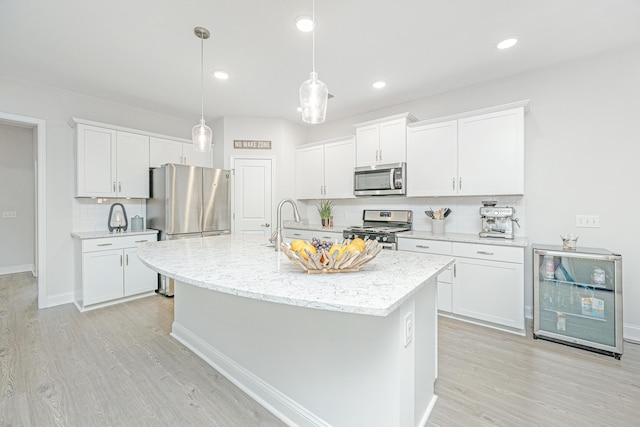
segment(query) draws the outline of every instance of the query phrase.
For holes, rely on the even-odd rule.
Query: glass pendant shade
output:
[[[301,111],[303,122],[313,124],[320,124],[325,121],[328,98],[328,89],[326,84],[317,78],[317,72],[311,72],[310,79],[302,83],[299,90]]]
[[[192,129],[192,138],[193,144],[195,151],[202,152],[210,152],[212,145],[212,129],[205,124],[204,118],[201,118],[199,124],[196,124]]]

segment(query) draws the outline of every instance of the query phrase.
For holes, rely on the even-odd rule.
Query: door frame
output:
[[[46,120],[7,113],[0,112],[0,121],[9,125],[14,124],[24,126],[26,125],[35,130],[36,134],[37,167],[35,171],[37,176],[36,183],[36,196],[37,200],[36,209],[36,258],[34,261],[34,274],[38,279],[38,309],[47,307],[46,268],[46,175]]]
[[[275,169],[276,157],[272,155],[230,155],[230,168],[232,172],[231,176],[232,180],[231,185],[232,189],[231,194],[232,218],[232,224],[231,233],[235,234],[236,227],[235,208],[235,160],[271,160],[271,230],[275,229],[273,224],[274,218],[274,203],[276,191]]]

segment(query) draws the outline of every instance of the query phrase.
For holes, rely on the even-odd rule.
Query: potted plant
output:
[[[321,219],[322,227],[328,227],[332,221],[332,216],[333,200],[320,200],[320,203],[316,206]]]

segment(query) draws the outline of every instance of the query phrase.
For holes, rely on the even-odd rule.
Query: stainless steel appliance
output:
[[[533,338],[541,338],[607,354],[619,359],[623,353],[623,335],[622,256],[605,249],[585,248],[566,250],[561,246],[538,245],[533,244],[534,321]]]
[[[354,195],[359,196],[406,195],[406,163],[396,163],[394,164],[389,164],[361,167],[355,168],[354,185]]]
[[[231,233],[230,182],[230,171],[226,170],[174,164],[167,164],[157,168],[150,169],[150,197],[147,202],[147,228],[159,230],[159,240],[201,237]],[[173,296],[173,281],[161,275],[159,281],[158,292],[168,296]]]
[[[413,214],[411,210],[363,210],[363,224],[360,226],[353,226],[343,230],[343,238],[353,239],[357,237],[367,240],[378,240],[384,249],[388,249],[397,250],[396,233],[411,230]]]
[[[495,204],[486,204],[479,210],[482,221],[482,230],[479,234],[480,237],[490,237],[510,239],[514,239],[514,223],[518,225],[518,218],[514,218],[515,212],[515,208],[511,207],[496,207]]]

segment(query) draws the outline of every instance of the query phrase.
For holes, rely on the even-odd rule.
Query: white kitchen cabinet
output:
[[[301,147],[296,150],[296,199],[338,199],[354,197],[353,192],[353,178],[355,158],[353,137],[347,137],[334,139],[310,146]]]
[[[290,243],[291,241],[299,239],[309,241],[314,237],[322,240],[342,242],[343,238],[342,231],[322,230],[310,230],[294,229],[284,228],[283,231],[283,236],[284,240]]]
[[[409,113],[402,114],[377,120],[356,124],[354,125],[356,132],[356,167],[382,164],[399,163],[406,162],[407,156],[406,148],[407,124],[417,119]]]
[[[196,152],[193,148],[193,144],[170,139],[155,137],[151,137],[150,142],[149,167],[159,167],[164,164],[171,163],[205,167],[213,167],[213,157],[211,152]]]
[[[137,256],[137,246],[148,241],[155,241],[158,236],[154,233],[127,235],[89,239],[74,238],[77,261],[74,301],[78,308],[82,311],[153,294],[157,286],[157,273],[144,265]]]
[[[407,147],[407,196],[449,196],[457,194],[458,158],[457,121],[453,120],[433,124],[418,126],[408,128]]]
[[[455,256],[456,262],[454,266],[441,274],[438,278],[438,308],[440,313],[451,317],[517,333],[524,334],[524,247],[518,247],[422,239],[404,238],[398,237],[398,250],[402,250],[434,254]]]
[[[76,189],[76,197],[113,197],[148,198],[149,194],[148,179],[149,157],[149,136],[82,124],[78,124],[76,132],[76,156],[77,166]]]
[[[515,103],[448,117],[413,123],[408,126],[407,147],[407,195],[411,197],[490,195],[503,195],[524,194],[524,112],[528,101]]]

